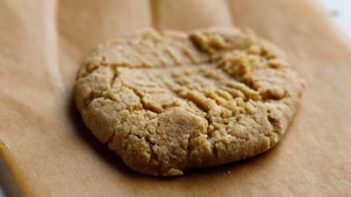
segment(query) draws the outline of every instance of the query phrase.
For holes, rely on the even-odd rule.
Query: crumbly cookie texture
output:
[[[294,114],[303,89],[302,81],[286,62],[283,54],[272,45],[238,29],[206,29],[187,34],[179,32],[158,32],[151,30],[140,32],[122,40],[105,44],[97,48],[81,67],[78,73],[75,89],[76,103],[86,125],[101,142],[106,144],[121,157],[125,164],[136,171],[152,175],[170,176],[181,175],[184,169],[217,165],[244,159],[267,151],[281,140]]]

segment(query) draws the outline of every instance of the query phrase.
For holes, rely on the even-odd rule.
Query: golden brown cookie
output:
[[[165,32],[161,33],[151,30],[137,33],[125,39],[100,46],[82,65],[78,73],[75,90],[76,103],[86,125],[101,142],[106,144],[123,159],[126,165],[135,170],[146,174],[168,176],[181,175],[185,169],[223,164],[251,157],[269,150],[281,140],[294,114],[303,89],[302,81],[286,62],[282,54],[270,44],[257,38],[251,34],[247,34],[237,29],[209,29],[196,31],[188,34],[177,32]]]

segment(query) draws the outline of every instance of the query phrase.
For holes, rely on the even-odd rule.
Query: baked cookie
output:
[[[75,89],[76,103],[86,125],[101,142],[106,144],[121,157],[125,164],[136,171],[152,175],[171,176],[183,174],[184,169],[219,165],[254,156],[269,150],[281,140],[294,114],[303,89],[303,83],[296,73],[291,69],[280,52],[270,44],[238,29],[206,29],[192,32],[188,34],[179,32],[158,32],[151,30],[137,33],[125,39],[100,46],[82,65],[78,73]]]

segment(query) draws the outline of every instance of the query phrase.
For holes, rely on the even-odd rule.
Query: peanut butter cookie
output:
[[[87,59],[78,72],[75,90],[76,103],[86,125],[101,142],[106,144],[121,157],[125,164],[136,171],[152,175],[171,176],[183,174],[184,169],[219,165],[254,156],[269,150],[281,140],[294,114],[303,89],[302,81],[286,62],[283,54],[272,45],[238,29],[206,29],[192,32],[188,34],[179,32],[165,32],[161,33],[151,30],[140,32],[121,40],[102,45]]]

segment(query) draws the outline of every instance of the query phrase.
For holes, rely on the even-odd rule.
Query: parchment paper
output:
[[[323,11],[310,0],[166,0],[104,0],[100,1],[88,0],[0,0],[0,153],[13,181],[2,183],[9,188],[17,187],[17,192],[31,196],[232,196],[351,196],[351,45],[334,26]],[[83,125],[73,103],[72,92],[75,76],[78,66],[84,58],[99,42],[114,39],[140,28],[153,27],[162,30],[167,29],[188,30],[196,28],[212,26],[229,26],[233,24],[254,29],[259,36],[272,40],[284,49],[298,72],[306,79],[307,87],[297,115],[283,141],[271,151],[261,156],[248,160],[214,168],[190,171],[184,176],[176,178],[156,178],[137,174],[125,167],[118,157],[97,141]]]

